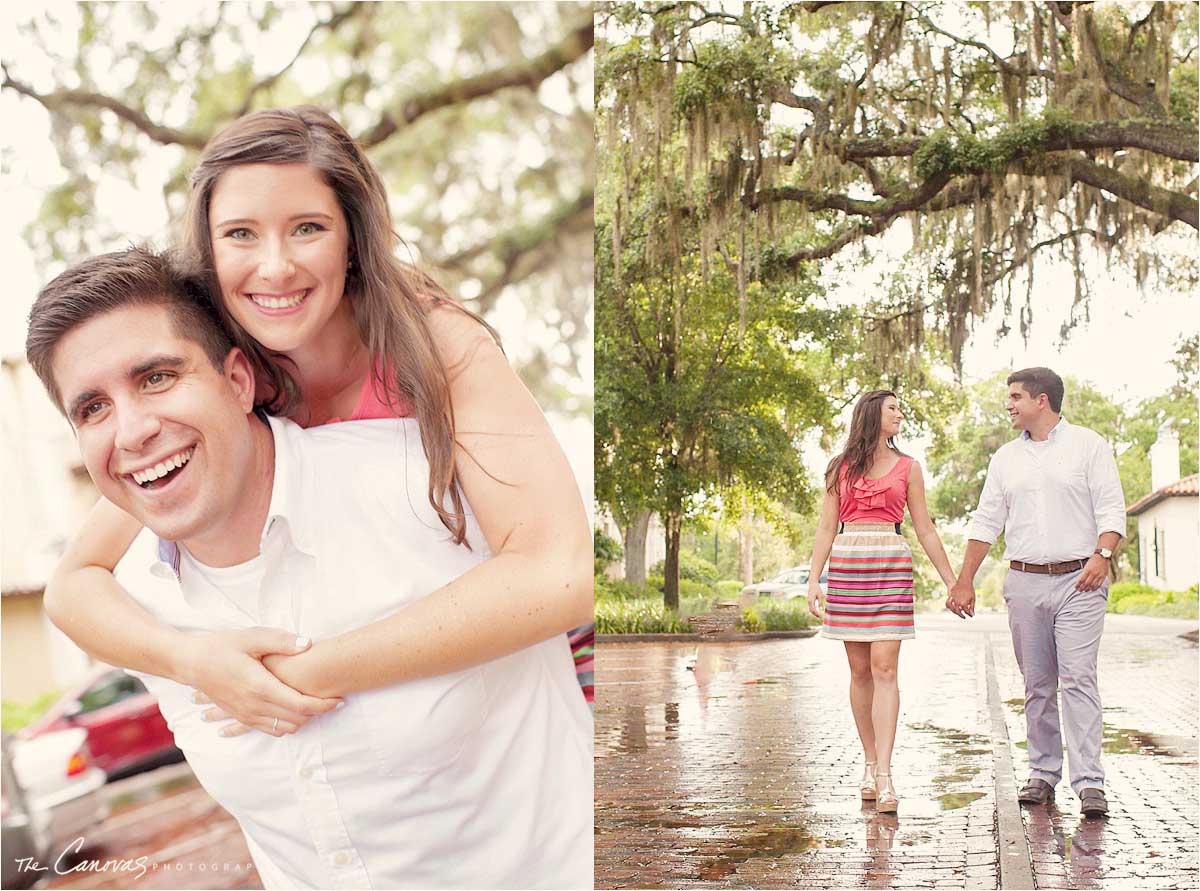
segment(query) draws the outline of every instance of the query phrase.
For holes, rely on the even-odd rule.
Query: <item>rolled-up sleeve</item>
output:
[[[1007,517],[1007,508],[1003,485],[1003,456],[998,452],[990,461],[978,506],[972,515],[967,535],[969,539],[985,542],[990,545],[995,542],[1004,528]]]
[[[1106,532],[1117,532],[1123,539],[1126,535],[1126,518],[1125,501],[1118,470],[1111,446],[1104,439],[1098,439],[1093,449],[1088,470],[1088,481],[1098,534]]]

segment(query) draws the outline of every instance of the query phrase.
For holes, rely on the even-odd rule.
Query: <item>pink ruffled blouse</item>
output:
[[[883,476],[877,479],[862,477],[849,483],[846,479],[846,464],[839,469],[839,522],[870,522],[893,523],[902,522],[906,503],[907,484],[912,458],[901,456],[894,467]]]

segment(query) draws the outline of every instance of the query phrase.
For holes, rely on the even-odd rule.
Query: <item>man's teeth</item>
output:
[[[308,289],[290,296],[281,298],[277,298],[253,294],[249,295],[251,300],[263,308],[291,308],[298,305],[309,294]]]
[[[189,461],[193,454],[194,446],[177,454],[152,467],[139,471],[134,472],[130,475],[137,484],[144,485],[164,476],[172,470],[181,467]]]

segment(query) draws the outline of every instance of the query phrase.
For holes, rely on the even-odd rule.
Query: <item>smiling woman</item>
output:
[[[431,708],[447,684],[475,690],[469,725],[443,727],[448,741],[496,739],[478,753],[524,790],[497,795],[508,810],[555,829],[557,853],[548,859],[539,835],[503,844],[504,856],[482,853],[446,868],[432,884],[590,886],[591,843],[590,680],[576,677],[567,631],[591,620],[591,544],[585,513],[566,460],[538,407],[508,365],[492,329],[397,257],[383,184],[358,144],[327,113],[304,107],[256,112],[232,124],[208,144],[193,175],[185,254],[193,300],[214,311],[234,346],[216,362],[202,348],[181,346],[165,314],[130,307],[69,335],[71,359],[51,370],[72,383],[72,398],[93,393],[76,421],[86,465],[106,497],[76,539],[47,590],[46,611],[77,643],[103,660],[201,690],[202,720],[218,722],[220,736],[302,734],[309,720],[368,691],[425,690]],[[312,497],[271,488],[281,473],[255,438],[222,437],[223,423],[206,410],[244,419],[251,410],[285,416],[309,429],[345,420],[397,423],[419,439],[419,453],[397,449],[392,468],[371,454],[367,486],[349,474],[311,472],[335,487],[325,498],[350,498],[361,510],[339,512],[338,537],[318,544],[287,509]],[[182,583],[212,587],[240,606],[235,623],[178,619],[158,598],[130,599],[111,574],[143,523],[164,542],[159,549]],[[279,515],[298,551],[285,577],[330,546],[348,563],[304,572],[337,590],[266,594],[272,576],[261,575]],[[297,853],[285,845],[255,855],[268,885],[293,882],[279,866]],[[195,714],[175,702],[171,711],[197,753],[212,751]],[[528,761],[560,772],[550,797],[520,778]],[[274,420],[253,430],[278,444],[291,428]],[[426,872],[397,872],[389,854],[375,861],[400,884]],[[394,555],[389,575],[371,575],[383,554]],[[121,333],[145,331],[135,356]],[[352,438],[382,428],[338,424]],[[503,752],[535,751],[539,758],[514,763]],[[299,602],[318,593],[327,615]],[[183,358],[179,366],[148,361],[163,354]],[[106,360],[109,343],[121,342],[127,352]],[[440,792],[434,810],[460,806]],[[350,805],[345,818],[378,820]],[[362,708],[347,708],[341,724],[354,723]],[[573,637],[590,649],[589,628]],[[413,565],[413,546],[431,566]],[[166,465],[191,452],[181,470]]]

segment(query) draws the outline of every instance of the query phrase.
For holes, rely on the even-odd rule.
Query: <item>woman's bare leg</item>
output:
[[[851,672],[850,691],[850,703],[866,761],[873,763],[876,759],[877,740],[873,726],[872,705],[874,693],[874,685],[871,662],[871,643],[844,641]]]
[[[879,773],[890,774],[890,764],[896,733],[899,708],[899,697],[897,677],[898,656],[901,640],[875,641],[865,645],[870,648],[870,670],[874,692],[871,711],[871,722]]]

